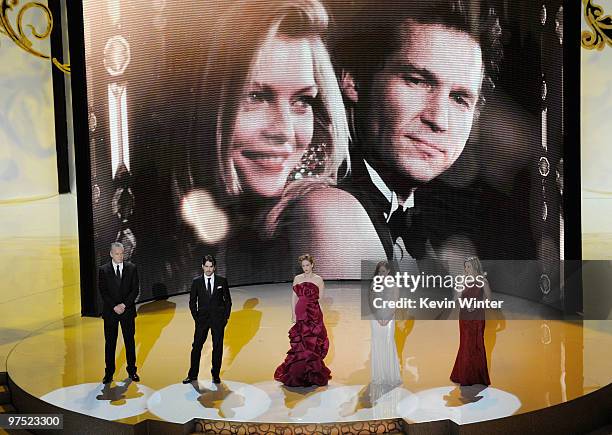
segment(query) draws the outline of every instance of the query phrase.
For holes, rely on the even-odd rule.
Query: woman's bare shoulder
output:
[[[316,274],[313,274],[313,276],[314,280],[322,284],[324,283],[324,281],[322,277]]]
[[[357,231],[362,231],[371,226],[371,221],[366,211],[356,198],[349,193],[336,187],[329,186],[310,191],[295,201],[293,208],[293,215],[304,222],[308,222],[312,225],[332,229],[337,226],[345,227],[348,224]],[[351,219],[342,219],[347,216]]]
[[[286,231],[292,243],[293,256],[308,251],[318,262],[317,270],[325,276],[359,276],[361,260],[387,258],[384,248],[370,217],[359,201],[349,193],[338,188],[330,186],[312,190],[296,200],[286,221]]]
[[[339,209],[343,210],[350,209],[363,209],[360,203],[349,193],[339,188],[331,186],[327,186],[317,189],[311,190],[297,200],[295,204],[296,209],[309,211],[313,210],[317,212],[325,211],[329,210],[334,211]]]

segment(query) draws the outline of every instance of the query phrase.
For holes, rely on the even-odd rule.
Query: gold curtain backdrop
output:
[[[52,63],[35,56],[21,48],[10,38],[4,27],[0,30],[0,201],[19,200],[55,195],[58,191],[54,118],[54,104],[52,82]],[[33,32],[42,33],[48,26],[48,16],[39,8],[28,8],[23,14],[23,31],[31,42],[34,50],[46,53],[50,52],[50,38],[36,39]],[[23,6],[20,2],[15,9],[6,13],[12,27],[17,28],[16,18]]]
[[[602,49],[581,49],[581,172],[582,194],[582,224],[584,255],[587,258],[595,258],[595,244],[605,244],[608,248],[612,247],[612,218],[612,146],[612,127],[610,123],[610,115],[612,111],[612,40],[603,41]],[[585,10],[588,5],[599,6],[603,11],[600,18],[612,15],[612,0],[597,0],[593,2],[583,1],[582,30],[594,34],[594,30],[587,22]],[[608,36],[612,30],[608,29]]]

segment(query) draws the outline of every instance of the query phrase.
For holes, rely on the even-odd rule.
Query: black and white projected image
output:
[[[347,1],[333,0],[135,1],[86,0],[83,5],[96,260],[106,262],[111,241],[121,241],[139,268],[142,286],[140,300],[186,292],[206,253],[217,255],[219,273],[229,278],[230,285],[290,281],[299,268],[296,257],[307,252],[315,257],[315,271],[326,279],[361,279],[361,261],[395,260],[402,267],[461,273],[466,257],[479,256],[495,290],[553,304],[557,303],[562,234],[563,58],[561,1],[549,2],[545,17],[535,3],[524,0]]]

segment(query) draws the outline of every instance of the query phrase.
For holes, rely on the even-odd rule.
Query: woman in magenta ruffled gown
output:
[[[462,308],[460,312],[459,326],[460,330],[460,345],[454,366],[450,377],[451,381],[463,385],[490,385],[486,356],[484,337],[485,321],[485,310],[481,308]],[[477,279],[474,285],[466,286],[459,298],[472,299],[480,301],[491,298],[491,290],[482,269],[482,265],[477,257],[469,257],[464,261],[465,276],[471,276]]]
[[[275,371],[274,378],[287,386],[296,387],[305,387],[315,385],[322,386],[326,385],[332,374],[323,361],[328,351],[329,343],[321,309],[318,300],[323,295],[324,283],[321,277],[313,273],[314,259],[308,253],[298,258],[304,272],[296,276],[293,282],[292,305],[292,320],[294,324],[289,331],[290,348],[284,361]]]

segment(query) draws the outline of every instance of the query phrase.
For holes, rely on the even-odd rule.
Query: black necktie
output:
[[[206,287],[209,298],[211,295],[211,286],[210,282],[211,278],[209,278],[211,277],[207,278],[207,282]]]
[[[116,267],[116,276],[118,279],[122,279],[121,278],[120,268],[118,264]]]
[[[422,225],[420,225],[421,217],[420,211],[415,207],[408,208],[404,211],[401,206],[392,213],[388,223],[393,243],[395,243],[398,237],[402,237],[404,245],[412,257],[416,259],[422,258],[425,253],[425,249],[426,239],[422,233]]]

